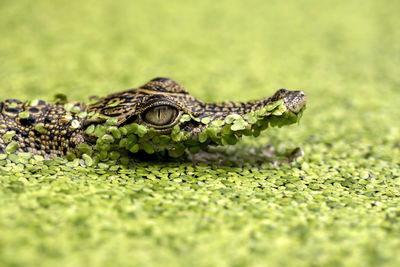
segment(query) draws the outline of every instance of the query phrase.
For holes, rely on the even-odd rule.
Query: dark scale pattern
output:
[[[69,145],[70,142],[77,144],[84,142],[81,131],[81,127],[75,128],[71,126],[72,121],[77,120],[81,125],[82,121],[76,114],[66,111],[61,104],[56,104],[52,105],[40,100],[35,107],[27,106],[23,102],[12,100],[6,100],[1,104],[0,121],[0,137],[10,131],[15,131],[16,135],[12,139],[18,143],[19,147],[17,152],[28,152],[44,156],[46,158],[50,158],[64,155],[66,151],[75,151]],[[7,145],[1,137],[0,139],[0,150],[4,152]],[[28,112],[29,116],[25,118],[18,115],[22,112]],[[45,132],[40,133],[40,128],[45,129]],[[64,117],[69,115],[73,120]]]
[[[195,135],[208,126],[192,120],[183,124],[179,122],[179,117],[184,114],[188,114],[200,118],[208,117],[212,120],[221,119],[231,114],[243,115],[273,103],[281,98],[289,110],[296,113],[305,105],[306,99],[304,93],[300,91],[289,91],[282,89],[278,91],[271,97],[244,103],[227,102],[218,104],[212,103],[205,103],[190,95],[183,86],[168,78],[156,78],[138,88],[110,95],[100,99],[94,104],[87,106],[81,103],[75,103],[79,108],[89,114],[93,111],[106,117],[116,118],[119,125],[134,122],[149,127],[154,127],[157,132],[169,133],[177,123],[181,129]],[[78,145],[82,143],[92,143],[93,139],[85,140],[84,130],[91,124],[104,123],[104,118],[94,117],[87,117],[79,118],[77,114],[66,111],[62,104],[49,104],[40,100],[36,106],[29,106],[18,100],[11,99],[0,103],[0,137],[9,131],[16,131],[16,136],[12,139],[19,144],[18,152],[28,152],[45,156],[47,158],[64,155],[68,151],[75,152]],[[143,116],[148,110],[158,106],[168,106],[176,110],[177,115],[173,122],[163,125],[155,125],[148,122]],[[4,142],[3,138],[0,138],[0,150],[4,152],[8,143]],[[37,130],[38,125],[47,130],[43,133]],[[26,113],[21,117],[21,112]]]

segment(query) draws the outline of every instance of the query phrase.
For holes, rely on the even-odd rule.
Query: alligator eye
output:
[[[176,118],[178,113],[176,108],[170,106],[164,105],[160,106],[158,106],[150,108],[146,110],[143,117],[145,121],[151,124],[158,126],[168,125],[172,123]]]

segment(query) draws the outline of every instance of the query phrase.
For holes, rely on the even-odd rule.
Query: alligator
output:
[[[169,78],[155,78],[141,87],[109,95],[103,98],[95,99],[92,103],[70,102],[60,99],[54,103],[48,103],[42,100],[22,101],[10,99],[0,103],[0,153],[29,153],[42,156],[48,159],[72,154],[77,155],[97,155],[99,161],[110,157],[119,158],[120,152],[112,154],[111,151],[124,150],[128,153],[143,151],[150,153],[167,150],[171,156],[180,156],[185,149],[195,152],[209,145],[221,145],[234,144],[244,135],[258,136],[261,131],[271,126],[281,126],[297,122],[306,106],[306,95],[301,91],[291,91],[280,89],[270,97],[248,102],[205,103],[191,95],[183,86]]]

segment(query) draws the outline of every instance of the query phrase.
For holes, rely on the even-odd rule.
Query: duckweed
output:
[[[200,122],[206,129],[192,140],[180,127],[168,135],[156,136],[152,130],[132,124],[117,128],[114,120],[109,120],[99,127],[88,127],[85,134],[94,136],[96,147],[79,146],[78,153],[51,160],[27,153],[14,154],[15,135],[11,130],[1,137],[9,144],[0,156],[0,266],[399,266],[398,249],[400,245],[400,129],[398,125],[400,96],[398,59],[400,38],[398,32],[400,6],[397,2],[377,1],[296,1],[123,1],[116,3],[109,1],[5,1],[0,7],[0,90],[2,99],[43,99],[49,102],[56,91],[62,94],[55,98],[62,105],[69,103],[66,98],[81,101],[92,95],[102,96],[134,86],[160,75],[171,77],[185,85],[192,94],[205,101],[245,101],[272,95],[278,88],[301,89],[307,94],[308,104],[301,121],[277,105],[257,114],[211,122],[192,116],[181,116],[181,122]],[[98,119],[97,114],[86,114],[71,104],[77,115]]]

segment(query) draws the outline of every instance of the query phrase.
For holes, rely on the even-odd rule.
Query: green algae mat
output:
[[[66,94],[70,100],[83,101],[93,95],[101,96],[138,86],[157,76],[171,77],[187,88],[192,95],[209,102],[246,101],[272,95],[277,89],[302,90],[307,94],[308,105],[299,124],[265,130],[258,138],[246,137],[236,145],[212,149],[204,155],[177,158],[141,158],[127,167],[119,164],[86,167],[78,162],[65,159],[43,160],[28,155],[0,157],[0,266],[398,266],[400,243],[400,67],[399,2],[395,1],[249,1],[49,1],[4,1],[0,1],[0,101],[10,98],[51,100],[56,93]],[[285,155],[299,147],[305,154],[288,163]]]

